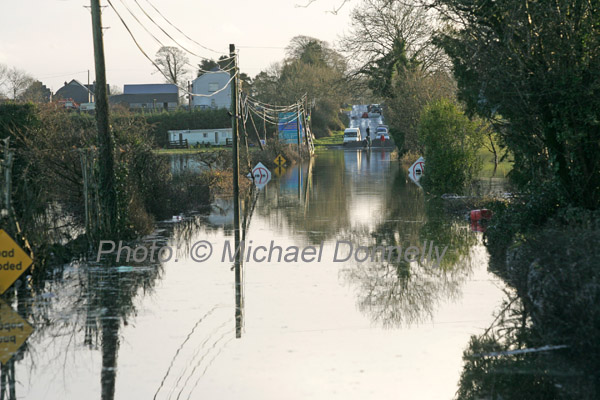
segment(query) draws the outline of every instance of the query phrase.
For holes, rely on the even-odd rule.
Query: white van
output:
[[[361,133],[359,128],[349,128],[345,129],[344,134],[343,143],[354,142],[361,141],[362,139]]]

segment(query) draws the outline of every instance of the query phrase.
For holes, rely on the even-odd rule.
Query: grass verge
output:
[[[344,132],[342,131],[334,131],[332,135],[331,136],[319,138],[314,140],[315,147],[324,147],[329,146],[342,145],[343,143],[343,138]]]
[[[498,164],[495,174],[494,173],[494,156],[492,152],[485,148],[480,148],[477,155],[481,161],[481,165],[482,167],[478,176],[480,178],[489,178],[493,177],[500,178],[505,178],[512,169],[513,167],[513,162],[510,156],[506,159]]]

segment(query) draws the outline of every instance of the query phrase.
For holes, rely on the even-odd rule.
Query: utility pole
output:
[[[265,139],[265,144],[267,140],[267,135],[266,118],[266,112],[263,106],[263,124]]]
[[[110,131],[106,76],[101,15],[100,0],[90,0],[91,6],[93,37],[95,62],[96,78],[95,98],[96,102],[96,116],[98,132],[99,156],[99,177],[101,212],[101,231],[105,233],[111,234],[116,232],[117,208],[114,168],[114,155],[113,150],[114,144],[112,135]]]
[[[237,67],[237,63],[234,44],[229,45],[230,56],[233,63],[233,67],[230,72],[231,82],[231,98],[232,130],[233,187],[234,207],[234,235],[235,245],[239,247],[241,238],[240,225],[239,175],[238,131],[238,106]],[[242,280],[242,266],[243,254],[236,251],[234,268],[235,270],[235,303],[236,339],[241,337],[243,321],[242,304],[242,291],[243,287]]]
[[[301,154],[301,136],[300,121],[301,123],[300,116],[300,103],[298,103],[297,106],[297,115],[296,119],[297,129],[297,139],[298,153]]]
[[[189,111],[192,112],[192,97],[193,99],[192,92],[193,87],[191,81],[188,81],[188,91],[189,107]]]
[[[231,103],[232,125],[232,147],[233,169],[233,192],[235,204],[234,211],[234,219],[239,221],[239,165],[238,142],[238,104],[237,81],[235,77],[237,70],[237,61],[235,58],[235,44],[229,44],[230,56],[233,61],[233,67],[230,72],[231,82]],[[235,227],[236,232],[240,231],[238,226]]]

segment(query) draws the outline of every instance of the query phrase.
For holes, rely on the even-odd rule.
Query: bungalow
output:
[[[128,84],[124,86],[124,93],[112,96],[108,99],[111,104],[122,104],[132,110],[163,111],[163,110],[170,111],[175,110],[178,106],[179,102],[178,87],[172,84]]]
[[[215,68],[211,71],[207,72],[195,79],[192,83],[192,94],[198,95],[192,97],[192,107],[205,109],[208,108],[214,109],[225,108],[229,109],[231,105],[231,90],[227,87],[230,80],[230,73]]]
[[[177,141],[182,142],[187,139],[189,145],[203,144],[218,145],[225,145],[232,140],[232,128],[223,128],[219,129],[206,129],[184,130],[168,130],[168,141]]]

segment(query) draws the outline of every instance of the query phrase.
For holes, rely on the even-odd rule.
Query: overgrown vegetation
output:
[[[454,24],[440,34],[437,41],[452,60],[461,98],[466,104],[469,111],[494,120],[498,125],[499,133],[516,160],[512,177],[524,187],[550,181],[566,203],[596,210],[600,201],[600,129],[598,122],[600,105],[600,79],[598,5],[592,2],[577,2],[561,1],[551,4],[544,2],[531,3],[512,0],[493,2],[462,0],[438,0],[439,8]]]
[[[53,243],[66,243],[82,233],[85,219],[84,183],[82,164],[84,158],[94,160],[97,155],[97,137],[94,120],[91,116],[69,113],[52,105],[40,105],[7,103],[0,106],[0,137],[9,137],[11,146],[15,151],[13,170],[13,204],[17,220],[35,249],[43,254],[45,248]],[[132,238],[152,231],[155,218],[161,219],[186,210],[197,210],[209,205],[215,189],[221,187],[227,173],[211,171],[197,175],[172,176],[167,158],[155,154],[153,141],[149,133],[151,128],[145,115],[127,113],[114,113],[111,123],[115,139],[115,174],[118,204],[118,235],[123,238]],[[97,165],[88,171],[88,195],[93,198],[97,190],[95,177]]]
[[[548,2],[438,0],[433,2],[450,24],[436,37],[436,42],[450,57],[458,84],[458,93],[471,115],[477,114],[491,121],[500,141],[515,159],[511,178],[520,186],[521,194],[509,202],[497,202],[491,205],[495,213],[485,237],[491,257],[490,267],[516,290],[523,303],[529,329],[536,339],[525,345],[567,344],[570,349],[564,354],[571,363],[579,364],[590,375],[584,387],[557,390],[553,381],[547,396],[565,398],[597,398],[600,312],[597,259],[600,242],[598,206],[600,202],[600,130],[599,125],[600,83],[598,5],[593,2]]]
[[[442,194],[461,190],[468,186],[476,177],[481,166],[477,153],[482,141],[482,131],[476,123],[470,120],[458,109],[456,105],[446,100],[441,100],[427,106],[421,115],[419,127],[419,136],[425,150],[425,158],[427,162],[427,172],[423,177],[423,183],[428,191],[437,194]]]
[[[276,165],[274,161],[279,154],[285,159],[288,165],[298,162],[302,160],[302,155],[297,150],[297,146],[292,144],[285,144],[275,139],[273,139],[268,141],[264,150],[258,150],[250,153],[250,163],[252,167],[258,162],[262,162],[267,167],[273,169]]]

